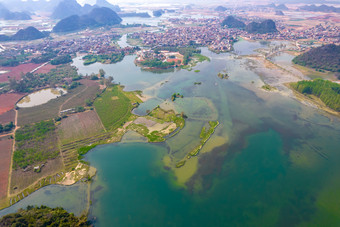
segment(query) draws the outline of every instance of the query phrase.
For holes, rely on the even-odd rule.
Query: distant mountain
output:
[[[317,12],[335,12],[340,13],[340,8],[337,8],[333,6],[328,6],[323,4],[323,5],[318,6],[314,5],[306,5],[299,8],[302,10]]]
[[[280,10],[276,10],[275,15],[283,16],[285,14]]]
[[[215,8],[215,11],[219,12],[223,12],[227,10],[227,8],[222,6],[219,6]]]
[[[30,15],[24,12],[12,12],[6,8],[3,4],[0,3],[0,19],[7,20],[29,20],[31,19]]]
[[[280,4],[276,6],[275,9],[282,10],[289,10],[289,8],[284,4]]]
[[[104,7],[100,8],[95,8],[89,13],[81,16],[75,15],[66,18],[59,21],[53,29],[53,32],[69,32],[84,29],[90,27],[96,27],[112,25],[119,24],[122,20],[112,9]]]
[[[83,7],[75,0],[62,0],[64,1],[60,2],[54,10],[52,14],[51,18],[56,19],[63,19],[72,15],[78,15],[82,13],[82,9]]]
[[[46,35],[38,30],[34,27],[30,26],[25,29],[20,29],[16,34],[12,36],[8,36],[2,35],[0,37],[0,41],[14,41],[31,40],[40,39],[46,37]]]
[[[321,69],[330,71],[335,72],[340,72],[340,45],[329,44],[320,47],[314,48],[294,58],[293,61],[296,64],[309,67],[316,69]]]
[[[245,28],[246,25],[241,21],[236,19],[232,16],[229,16],[222,21],[222,26],[225,26],[229,28],[237,28],[241,29]]]
[[[154,9],[153,14],[156,18],[157,17],[163,16],[161,15],[165,12],[161,9],[157,10],[155,10]]]
[[[128,13],[121,12],[117,14],[121,17],[138,17],[145,18],[149,18],[151,17],[147,12],[141,13],[132,12]]]
[[[245,28],[248,33],[258,33],[262,34],[269,33],[277,32],[276,26],[274,21],[269,19],[270,20],[266,20],[260,23],[254,22],[249,23]]]
[[[97,6],[102,7],[106,7],[111,9],[116,12],[120,12],[121,10],[119,6],[117,5],[113,5],[108,2],[105,0],[97,0],[96,3]]]

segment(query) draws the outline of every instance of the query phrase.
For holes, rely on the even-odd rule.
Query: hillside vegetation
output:
[[[324,102],[326,106],[336,111],[340,112],[340,84],[335,83],[330,81],[320,79],[316,79],[312,81],[300,81],[296,83],[292,83],[291,85],[294,89],[303,94],[310,95],[314,95],[320,98],[322,102]]]
[[[16,213],[5,215],[0,221],[0,226],[34,226],[38,227],[43,226],[91,226],[87,220],[86,215],[79,218],[59,207],[55,208],[49,208],[45,206],[37,207],[29,206],[25,209],[19,209]]]
[[[83,29],[91,27],[109,26],[117,24],[119,24],[122,20],[114,11],[108,8],[104,7],[100,8],[95,8],[89,13],[81,16],[75,15],[70,16],[59,21],[53,29],[53,32],[69,32]]]
[[[340,72],[340,46],[332,44],[328,44],[320,47],[314,48],[307,52],[294,58],[293,63],[313,68],[317,70],[326,70],[334,72]]]
[[[237,28],[241,29],[245,28],[246,25],[241,21],[236,19],[232,16],[229,16],[223,20],[222,25],[223,26],[225,26],[229,28]]]
[[[269,19],[270,20],[266,20],[260,23],[254,22],[249,23],[245,28],[248,33],[258,33],[262,34],[269,33],[277,32],[276,25],[274,21]]]

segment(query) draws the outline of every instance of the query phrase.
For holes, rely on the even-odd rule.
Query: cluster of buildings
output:
[[[19,55],[23,50],[27,53],[31,55],[32,58],[39,56],[43,53],[49,50],[53,50],[60,55],[80,53],[95,54],[106,54],[119,53],[123,52],[127,54],[135,51],[135,47],[126,47],[122,48],[115,44],[115,40],[119,39],[121,37],[117,33],[109,31],[103,32],[99,34],[93,33],[88,32],[90,31],[85,31],[76,37],[67,39],[67,38],[60,40],[47,38],[38,42],[26,42],[10,43],[2,44],[5,46],[4,51],[1,52],[1,56],[5,57],[9,57]]]
[[[155,51],[151,49],[144,49],[136,52],[137,56],[135,60],[135,63],[138,64],[142,63],[148,60],[158,60],[164,62],[173,63],[173,66],[178,66],[183,65],[183,62],[184,56],[178,52],[173,52],[165,50],[159,51]]]
[[[220,25],[207,25],[205,26],[195,26],[177,27],[166,29],[163,33],[148,32],[136,33],[131,36],[134,38],[140,38],[145,46],[164,46],[183,47],[195,45],[204,46],[208,46],[211,50],[216,51],[230,51],[232,47],[232,41],[237,38],[238,32],[234,32],[228,29],[220,28]]]
[[[132,34],[132,38],[140,38],[145,46],[187,46],[194,45],[207,46],[211,50],[217,52],[231,51],[233,41],[239,36],[252,40],[287,40],[294,41],[302,39],[309,39],[319,41],[325,43],[340,43],[340,28],[333,24],[329,23],[325,25],[318,25],[308,29],[300,29],[297,27],[289,27],[282,23],[277,21],[276,24],[279,31],[275,33],[259,34],[249,33],[243,30],[226,28],[221,26],[222,19],[216,18],[206,18],[202,19],[184,18],[173,18],[163,23],[169,28],[164,30],[164,32],[145,32]]]

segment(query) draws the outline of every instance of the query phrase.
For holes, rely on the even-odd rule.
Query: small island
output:
[[[199,145],[192,149],[186,157],[188,159],[190,159],[192,157],[197,156],[200,151],[206,143],[210,138],[215,131],[216,127],[219,125],[219,121],[208,121],[209,127],[207,128],[204,126],[201,131],[200,136],[201,140]],[[179,168],[185,165],[186,161],[185,159],[180,161],[176,164],[176,168]]]
[[[178,98],[183,98],[184,96],[179,93],[174,93],[171,97],[171,101],[174,101]]]
[[[226,72],[220,72],[219,74],[218,72],[218,77],[221,79],[228,79],[229,77],[228,73]]]
[[[200,54],[201,50],[191,47],[176,48],[174,47],[162,47],[148,50],[141,50],[137,52],[137,57],[135,60],[135,64],[141,67],[144,70],[155,71],[178,68],[186,69],[191,72],[192,67],[196,66],[198,62],[209,61],[211,60],[207,57]],[[196,70],[195,72],[200,72]]]

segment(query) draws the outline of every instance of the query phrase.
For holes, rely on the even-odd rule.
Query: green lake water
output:
[[[129,133],[121,143],[99,146],[89,152],[85,157],[98,171],[91,186],[91,205],[89,217],[94,220],[95,226],[340,226],[340,123],[339,119],[313,108],[303,105],[294,99],[275,92],[271,93],[263,91],[259,88],[262,83],[259,77],[247,66],[247,60],[231,54],[213,54],[203,47],[202,54],[210,57],[211,61],[200,63],[194,68],[201,71],[197,73],[184,70],[160,74],[142,71],[133,64],[134,56],[127,56],[122,62],[111,65],[96,64],[84,67],[78,57],[74,62],[82,74],[97,72],[101,67],[118,82],[125,85],[126,90],[140,90],[155,97],[134,111],[142,116],[148,110],[160,105],[165,108],[174,108],[179,112],[184,111],[188,116],[185,128],[175,136],[160,144],[148,144],[135,134]],[[218,120],[220,124],[198,157],[198,168],[194,175],[183,186],[177,185],[174,171],[164,168],[163,157],[169,155],[176,161],[181,160],[200,140],[199,136],[201,128],[210,120]],[[266,46],[242,41],[236,49],[241,54],[247,54]],[[231,77],[227,80],[222,80],[217,77],[217,73],[225,69]],[[172,102],[168,99],[174,92],[183,94],[184,98]],[[79,191],[79,195],[86,193],[79,189],[66,188],[72,192]],[[61,194],[51,195],[50,201],[58,199]],[[283,61],[290,58],[285,56],[276,61]],[[69,211],[75,212],[74,207],[68,207]],[[203,82],[195,86],[194,82]],[[74,204],[78,201],[69,200]]]

